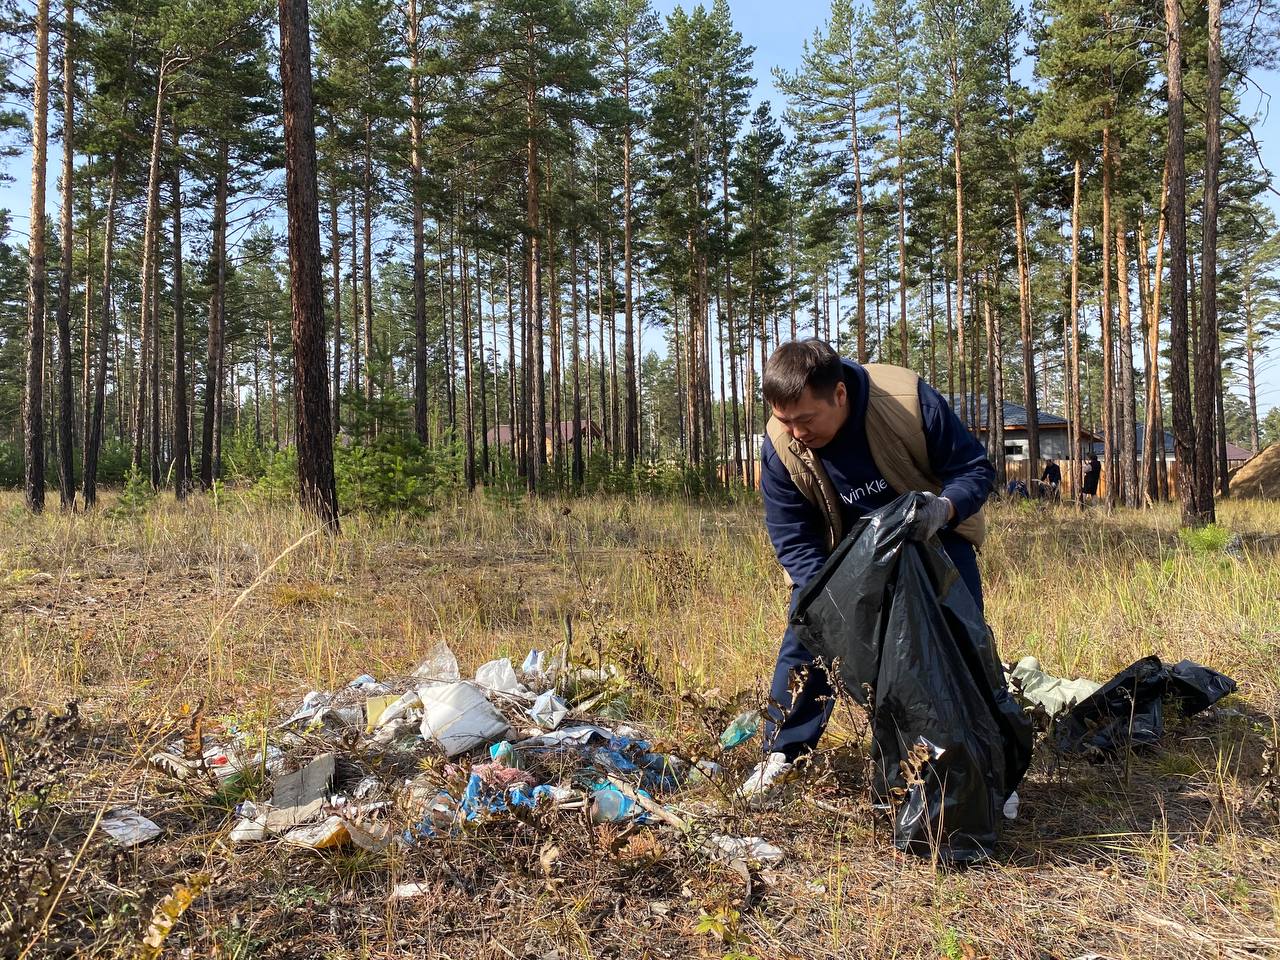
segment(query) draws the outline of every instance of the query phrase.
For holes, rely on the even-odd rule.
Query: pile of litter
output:
[[[528,820],[537,814],[560,810],[581,811],[594,823],[645,826],[680,832],[691,850],[738,867],[781,860],[783,851],[759,837],[738,837],[716,832],[670,802],[718,779],[722,771],[714,760],[684,758],[658,750],[640,729],[608,718],[625,716],[629,703],[618,668],[565,667],[562,659],[532,650],[518,669],[506,657],[483,664],[469,681],[461,678],[455,655],[442,643],[409,677],[383,680],[362,674],[338,692],[311,691],[265,743],[223,742],[190,733],[173,739],[150,757],[150,766],[176,780],[222,782],[258,777],[269,800],[243,800],[228,839],[241,845],[271,840],[309,849],[415,847],[496,821]],[[120,810],[105,818],[101,827],[121,845],[130,846],[159,837],[161,830],[135,811]],[[751,710],[737,716],[721,737],[721,750],[730,749],[757,733],[761,715]]]
[[[1233,496],[1262,499],[1280,499],[1280,443],[1274,443],[1242,466],[1231,478],[1231,492]]]

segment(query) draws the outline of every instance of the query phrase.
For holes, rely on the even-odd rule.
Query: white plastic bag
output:
[[[498,711],[489,703],[481,689],[471,683],[460,681],[452,684],[419,688],[419,695],[423,705],[422,736],[439,744],[447,756],[451,757],[480,745],[505,738],[509,732],[508,724]]]
[[[414,672],[415,677],[445,682],[453,682],[460,679],[458,664],[456,657],[444,641],[440,641],[431,652],[419,665]]]
[[[510,694],[523,694],[527,693],[526,689],[521,685],[509,658],[503,658],[485,663],[476,672],[475,682],[482,687],[495,692]]]

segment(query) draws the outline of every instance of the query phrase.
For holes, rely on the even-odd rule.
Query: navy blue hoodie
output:
[[[996,474],[982,443],[964,426],[950,406],[937,391],[921,379],[919,393],[927,451],[932,472],[943,485],[942,493],[955,507],[956,517],[940,535],[945,546],[958,546],[961,539],[953,530],[955,524],[976,513],[988,499]],[[864,424],[869,392],[869,376],[859,364],[844,360],[844,378],[851,408],[844,424],[830,443],[812,451],[821,461],[840,498],[845,529],[856,518],[885,505],[906,491],[894,491],[881,475],[872,457]],[[820,511],[799,492],[767,436],[763,445],[761,483],[767,529],[779,560],[797,587],[803,586],[819,571],[827,557],[825,526]]]

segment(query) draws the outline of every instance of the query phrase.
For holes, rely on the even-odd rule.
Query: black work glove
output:
[[[915,519],[910,531],[910,536],[913,540],[926,541],[932,538],[944,528],[950,520],[954,508],[950,500],[928,492],[921,492],[915,508]]]

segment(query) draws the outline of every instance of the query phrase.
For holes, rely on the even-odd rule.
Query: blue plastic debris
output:
[[[729,750],[750,739],[756,734],[759,728],[761,716],[758,710],[748,710],[737,715],[721,735],[719,741],[722,750]]]
[[[517,766],[515,750],[511,742],[506,739],[490,745],[490,757],[493,762],[501,763],[508,766]]]
[[[611,783],[604,782],[596,784],[592,791],[591,800],[591,819],[597,823],[616,822],[633,819],[638,823],[647,823],[651,818],[633,798],[628,796]],[[641,789],[636,791],[638,795],[653,799],[649,793]]]

